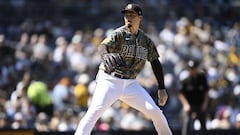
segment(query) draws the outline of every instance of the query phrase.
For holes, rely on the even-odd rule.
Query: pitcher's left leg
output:
[[[154,125],[156,130],[157,130],[158,135],[172,135],[172,133],[169,126],[168,127],[168,123],[164,115],[160,109],[155,103],[149,94],[150,93],[147,93],[145,89],[140,86],[138,82],[135,82],[127,87],[124,92],[124,96],[121,97],[121,100],[129,105],[134,108],[145,114],[147,116],[152,119]]]

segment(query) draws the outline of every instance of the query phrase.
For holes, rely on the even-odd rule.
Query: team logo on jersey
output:
[[[145,47],[141,46],[131,45],[123,45],[121,49],[121,54],[122,54],[127,57],[135,57],[140,59],[145,60],[147,59],[147,55],[148,51]]]

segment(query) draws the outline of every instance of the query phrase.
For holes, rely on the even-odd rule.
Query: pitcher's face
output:
[[[124,21],[126,26],[130,27],[134,26],[139,25],[142,18],[142,16],[138,15],[136,12],[132,11],[126,11],[124,14]]]

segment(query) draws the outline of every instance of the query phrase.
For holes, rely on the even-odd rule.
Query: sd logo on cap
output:
[[[133,11],[137,13],[138,15],[142,15],[142,10],[138,4],[128,4],[122,11],[122,13],[125,13],[127,11]]]

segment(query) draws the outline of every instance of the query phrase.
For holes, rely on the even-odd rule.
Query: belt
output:
[[[133,78],[125,76],[125,75],[115,72],[112,72],[110,73],[106,71],[103,71],[106,73],[112,76],[114,76],[121,79],[133,79]]]

